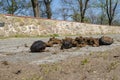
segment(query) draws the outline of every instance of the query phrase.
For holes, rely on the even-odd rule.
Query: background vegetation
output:
[[[4,14],[8,14],[24,16],[30,16],[46,18],[51,19],[66,20],[70,21],[83,22],[95,24],[99,24],[115,25],[120,25],[120,1],[118,0],[0,0],[0,13]]]

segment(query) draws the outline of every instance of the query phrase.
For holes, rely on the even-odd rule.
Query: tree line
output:
[[[70,20],[78,22],[83,22],[81,23],[87,22],[85,23],[101,24],[116,25],[120,25],[120,13],[119,15],[120,5],[119,7],[120,1],[118,0],[59,0],[59,3],[55,3],[56,0],[0,0],[0,13],[5,13],[15,15],[34,15],[34,17],[44,17],[50,19],[58,19],[55,17],[62,18],[62,20]],[[59,6],[61,8],[57,8],[53,11],[54,6],[52,6],[53,4],[53,2],[55,6]]]

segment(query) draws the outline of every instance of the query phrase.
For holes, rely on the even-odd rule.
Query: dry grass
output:
[[[47,64],[42,64],[37,66],[35,65],[21,64],[17,64],[19,65],[9,63],[5,61],[6,62],[1,62],[0,69],[0,80],[120,80],[119,74],[120,74],[120,56],[119,52],[120,52],[119,48],[118,48],[104,52],[96,52],[98,53],[93,52],[88,55],[83,55],[76,57],[71,58],[57,63]],[[20,74],[16,74],[12,72],[14,71],[15,72],[19,70],[21,70]],[[8,75],[10,77],[7,77]],[[6,74],[7,76],[5,76]]]

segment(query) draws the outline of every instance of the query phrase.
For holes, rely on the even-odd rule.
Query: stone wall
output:
[[[23,17],[12,16],[4,15],[0,14],[0,24],[5,23],[4,26],[0,26],[0,36],[6,36],[4,37],[15,36],[40,36],[57,35],[61,36],[72,35],[80,35],[97,34],[107,34],[120,33],[120,27],[110,26],[96,25],[92,24],[88,24],[75,22],[62,21],[54,20],[42,19],[38,18],[40,19],[33,18]]]

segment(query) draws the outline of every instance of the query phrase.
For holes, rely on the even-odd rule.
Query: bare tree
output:
[[[18,9],[17,2],[15,0],[11,0],[11,4],[12,2],[11,7],[8,0],[7,1],[10,7],[9,8],[8,7],[9,13],[13,15],[16,10]]]
[[[51,19],[52,14],[51,9],[51,5],[50,7],[52,0],[44,0],[44,2],[46,9],[47,18],[50,19]]]
[[[84,22],[86,10],[88,9],[88,2],[91,0],[73,0],[75,1],[71,0],[63,0],[64,2],[65,3],[69,5],[69,7],[71,7],[72,12],[73,10],[73,15],[72,16],[73,20],[78,22],[81,21],[79,22]]]
[[[0,2],[0,6],[1,10],[2,12],[2,10],[9,14],[15,15],[14,14],[19,8],[16,0],[3,0],[5,1],[1,0]]]
[[[73,9],[71,5],[72,3],[72,2],[73,1],[69,0],[70,2],[67,2],[67,5],[66,2],[66,0],[61,0],[61,8],[57,10],[57,13],[60,13],[62,18],[64,19],[62,20],[68,20],[68,19],[72,17],[70,16],[72,16],[70,12],[71,12],[71,7]],[[69,6],[69,7],[68,8],[68,6]]]
[[[90,0],[78,0],[80,8],[81,21],[82,22],[84,22],[85,14],[87,9],[88,3]],[[84,1],[86,2],[83,2]]]
[[[104,21],[106,18],[105,5],[106,7],[105,2],[106,1],[100,0],[99,0],[99,4],[96,5],[98,6],[96,7],[101,8],[101,12],[99,18],[98,16],[99,20],[99,21],[101,25],[104,24],[105,21]]]
[[[34,15],[34,17],[40,17],[39,7],[38,0],[31,0],[33,9]]]
[[[0,0],[0,12],[3,13],[7,14],[6,13],[8,14],[17,15],[20,14],[18,15],[28,14],[24,12],[25,10],[29,10],[27,9],[31,7],[31,2],[29,2],[25,0]],[[30,5],[29,6],[29,4],[30,4]]]
[[[77,22],[80,22],[81,21],[81,17],[79,13],[78,12],[74,12],[73,16],[72,14],[72,19]]]
[[[98,16],[95,14],[94,8],[92,8],[88,10],[87,13],[86,17],[88,18],[90,23],[95,24],[96,24],[98,20],[97,19]]]
[[[106,7],[105,5],[106,12],[108,17],[109,25],[112,25],[112,22],[114,18],[116,9],[118,4],[118,0],[114,1],[116,2],[111,2],[114,0],[106,0]]]

